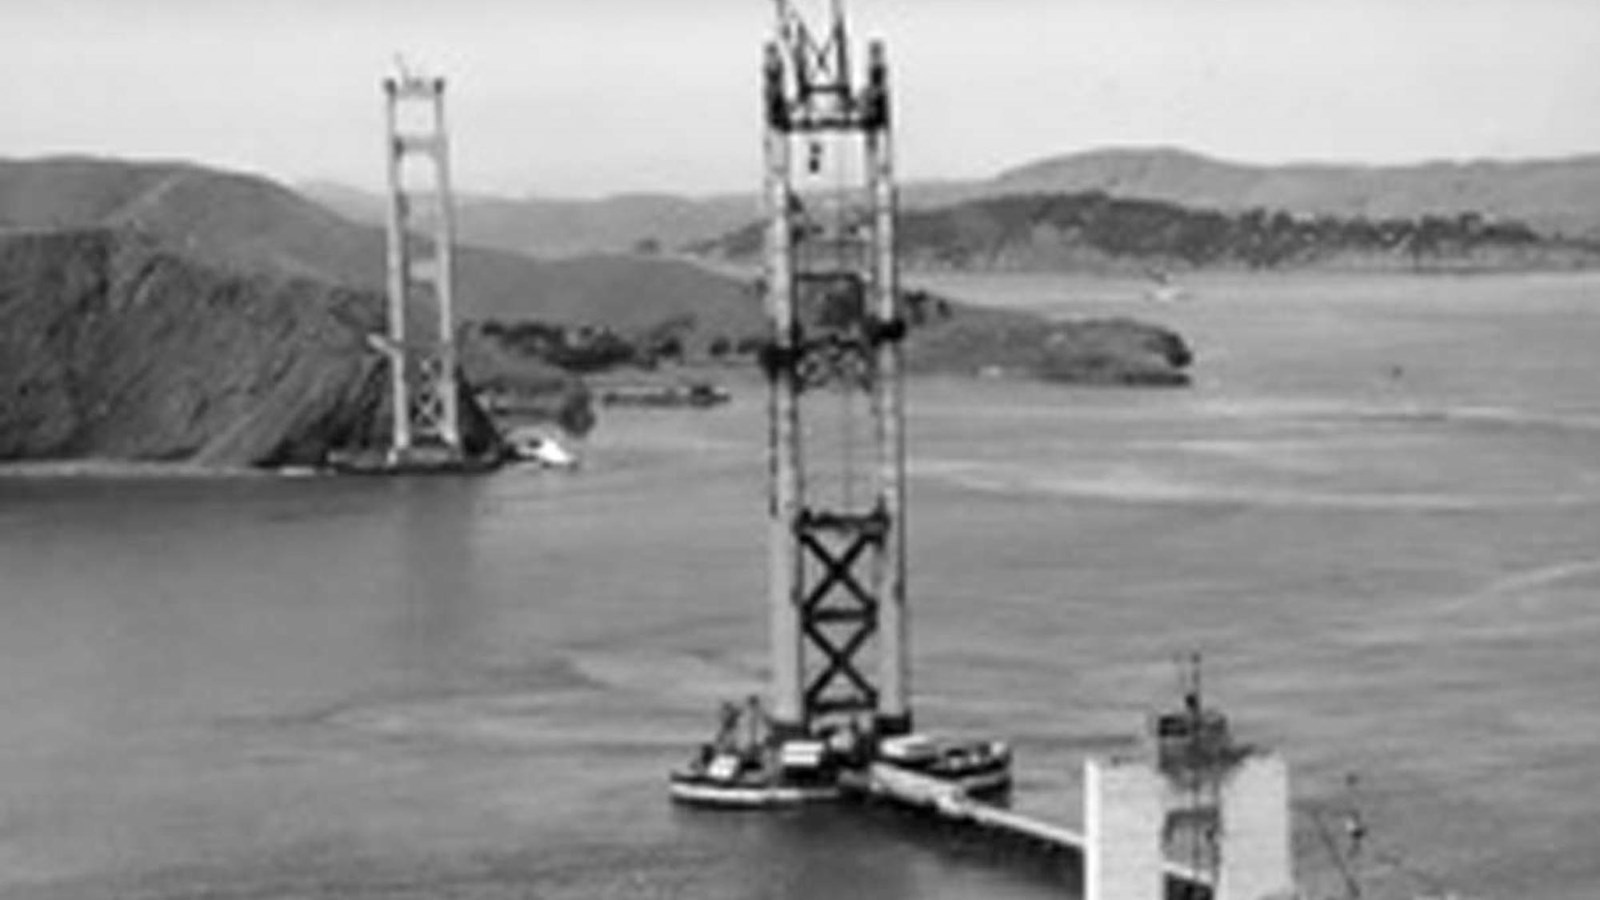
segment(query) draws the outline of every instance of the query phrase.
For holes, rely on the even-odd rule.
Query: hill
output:
[[[761,201],[754,193],[695,197],[659,193],[614,195],[591,200],[532,197],[519,198],[479,194],[459,197],[458,222],[462,240],[476,245],[543,257],[631,254],[642,255],[672,251],[687,245],[713,239],[760,217]],[[328,181],[311,181],[295,186],[305,197],[353,221],[368,224],[382,224],[386,211],[383,195]],[[908,185],[902,189],[902,202],[914,208],[983,194],[974,184],[951,182]]]
[[[588,200],[531,197],[517,198],[478,194],[459,197],[457,223],[462,241],[486,247],[539,256],[562,257],[630,252],[675,247],[690,241],[707,239],[734,228],[759,215],[759,203],[754,195],[694,198],[665,194],[626,194]],[[354,221],[374,224],[382,222],[387,210],[384,196],[324,180],[296,186],[306,197]]]
[[[967,181],[911,182],[901,185],[901,207],[913,211],[944,207],[975,200],[1030,194],[1103,193],[1117,198],[1154,200],[1230,213],[1257,209],[1294,215],[1376,219],[1433,216],[1452,218],[1465,213],[1524,222],[1544,234],[1600,239],[1600,154],[1547,160],[1432,162],[1393,166],[1321,164],[1253,165],[1220,160],[1179,149],[1155,147],[1103,149],[1051,157],[1010,168],[991,178]],[[650,240],[664,248],[677,248],[714,239],[758,217],[759,202],[755,193],[698,198],[663,195],[628,195],[588,201],[476,196],[462,202],[463,238],[482,245],[538,255],[629,251]],[[305,194],[356,220],[372,223],[382,221],[383,205],[379,196],[330,183],[302,185]]]
[[[1452,216],[1462,213],[1519,220],[1544,233],[1583,237],[1600,236],[1600,154],[1555,159],[1507,161],[1437,161],[1391,166],[1308,163],[1277,165],[1255,165],[1227,162],[1175,148],[1114,148],[1047,158],[1002,172],[984,186],[986,195],[1101,192],[1117,197],[1159,200],[1188,206],[1233,211],[1253,209],[1350,218],[1416,218],[1426,215]]]
[[[1164,327],[1124,317],[1047,321],[1016,311],[958,305],[919,290],[908,293],[913,324],[906,345],[907,370],[918,373],[1034,378],[1064,384],[1094,386],[1182,387],[1191,384],[1187,369],[1194,360],[1194,352],[1180,335]]]
[[[382,319],[378,294],[333,286],[310,278],[263,273],[242,275],[196,261],[128,229],[59,230],[0,235],[0,451],[0,459],[67,458],[180,461],[212,466],[315,464],[333,449],[381,445],[387,433],[386,379],[380,361],[365,348],[365,337]],[[469,396],[462,421],[469,450],[489,450],[498,438]]]
[[[350,287],[382,289],[386,242],[381,228],[355,223],[267,179],[180,163],[141,163],[77,157],[0,162],[0,229],[130,228],[149,234],[192,257],[242,271],[311,277]],[[633,327],[689,317],[717,318],[748,301],[743,285],[681,261],[611,256],[543,262],[512,253],[462,245],[457,256],[459,311],[464,318],[531,317],[567,323]]]
[[[1115,198],[1100,192],[1020,195],[970,201],[945,208],[905,212],[897,235],[904,265],[922,269],[989,270],[1155,271],[1202,268],[1280,269],[1293,267],[1428,269],[1526,269],[1600,264],[1600,246],[1540,236],[1523,223],[1469,214],[1378,219],[1293,215],[1256,209],[1240,213],[1186,207],[1160,201]],[[692,249],[720,261],[746,262],[757,259],[763,239],[761,225],[754,224]]]

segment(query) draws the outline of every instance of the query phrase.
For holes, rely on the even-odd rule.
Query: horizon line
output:
[[[980,184],[995,181],[1009,174],[1068,159],[1105,155],[1176,155],[1221,165],[1250,169],[1288,169],[1295,168],[1401,170],[1446,166],[1462,168],[1492,165],[1508,166],[1570,163],[1600,158],[1600,148],[1555,154],[1515,155],[1428,156],[1403,160],[1372,160],[1293,157],[1267,160],[1236,157],[1169,142],[1131,143],[1122,142],[1094,145],[1038,155],[982,175],[907,175],[900,181],[901,187]],[[262,177],[289,188],[327,187],[381,196],[385,193],[380,177],[355,181],[331,174],[293,174],[242,161],[211,160],[166,154],[124,154],[82,150],[64,150],[25,155],[0,155],[0,163],[35,163],[73,160],[160,166],[183,166]],[[479,186],[460,179],[458,163],[455,192],[459,197],[491,200],[590,203],[632,198],[667,198],[706,201],[739,199],[760,193],[760,186],[690,189],[656,186],[567,194]]]

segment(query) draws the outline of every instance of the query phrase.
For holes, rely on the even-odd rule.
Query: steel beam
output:
[[[772,690],[770,716],[778,729],[803,729],[806,720],[802,645],[804,641],[798,595],[803,568],[797,533],[804,484],[800,426],[798,373],[792,365],[774,365],[769,371],[769,472],[770,482],[768,591]],[[773,357],[790,360],[796,352],[792,231],[791,227],[790,138],[781,121],[769,113],[765,144],[765,202],[768,219],[765,279]],[[783,97],[783,69],[778,45],[768,44],[765,55],[765,88],[769,105]]]
[[[876,341],[876,376],[872,382],[878,477],[878,501],[890,525],[875,557],[875,592],[879,601],[880,634],[879,711],[880,731],[909,732],[911,725],[910,700],[909,631],[907,610],[906,569],[905,463],[902,346],[899,340]],[[903,322],[899,293],[895,230],[897,203],[889,111],[889,91],[886,52],[882,42],[873,42],[869,49],[865,144],[872,219],[873,287],[872,310],[880,326]]]

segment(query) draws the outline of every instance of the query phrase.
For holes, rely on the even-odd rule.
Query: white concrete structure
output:
[[[1085,900],[1164,900],[1166,873],[1171,867],[1164,855],[1163,829],[1170,812],[1199,810],[1188,792],[1176,791],[1150,761],[1141,758],[1091,759],[1085,762],[1085,831],[1084,840]],[[1282,757],[1269,753],[1251,753],[1223,776],[1216,795],[1220,828],[1217,837],[1214,900],[1277,900],[1294,896],[1288,770]]]
[[[1085,900],[1161,900],[1165,895],[1165,872],[1163,862],[1162,834],[1164,786],[1160,775],[1144,760],[1091,758],[1085,762],[1085,845],[1084,850]]]
[[[1216,900],[1257,900],[1293,896],[1290,802],[1288,772],[1284,759],[1274,754],[1252,754],[1231,771],[1221,787],[1221,847]]]

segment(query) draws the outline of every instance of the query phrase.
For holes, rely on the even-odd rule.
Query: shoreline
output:
[[[66,478],[121,480],[270,478],[283,476],[275,470],[235,466],[213,466],[187,462],[140,461],[102,458],[83,458],[79,459],[37,459],[0,461],[0,481]]]

